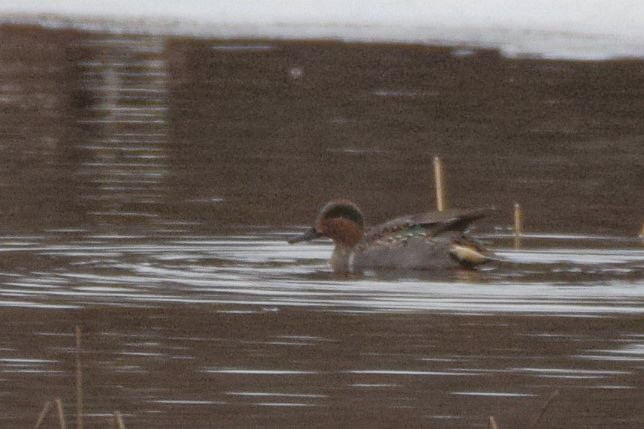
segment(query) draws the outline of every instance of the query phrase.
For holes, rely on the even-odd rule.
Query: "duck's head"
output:
[[[319,237],[327,237],[333,240],[336,245],[349,248],[353,247],[363,238],[364,232],[364,225],[362,213],[356,204],[347,200],[333,200],[326,204],[320,212],[313,226],[303,234],[288,240],[291,244],[304,241],[309,241]]]

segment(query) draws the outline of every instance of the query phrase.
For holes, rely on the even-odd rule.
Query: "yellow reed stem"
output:
[[[520,238],[523,232],[523,215],[521,207],[519,203],[515,202],[514,205],[514,247],[519,249],[520,245]]]
[[[542,407],[542,408],[539,414],[532,422],[528,428],[532,429],[536,428],[539,422],[552,402],[554,398],[558,396],[559,394],[559,390],[554,390],[550,395]]]
[[[75,330],[76,342],[76,397],[77,419],[76,429],[83,429],[83,407],[82,384],[82,375],[81,356],[80,358],[81,350],[81,328],[77,325]]]
[[[66,429],[66,424],[63,406],[61,399],[57,398],[55,401],[57,408],[60,429]]]
[[[435,185],[436,195],[436,203],[438,211],[443,211],[446,207],[445,200],[444,179],[444,175],[443,170],[442,161],[439,157],[435,156],[433,160],[434,170]]]
[[[123,421],[121,413],[118,411],[117,410],[114,414],[116,424],[118,429],[126,429],[126,428]]]
[[[38,429],[41,425],[51,409],[53,404],[52,401],[47,401],[44,406],[34,427],[34,429]]]
[[[490,416],[489,418],[488,429],[498,429],[498,425],[497,425],[495,420],[493,416]]]

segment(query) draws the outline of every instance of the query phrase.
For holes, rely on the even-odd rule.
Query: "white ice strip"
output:
[[[376,41],[485,46],[498,48],[509,57],[529,55],[551,58],[570,58],[584,60],[600,60],[624,56],[644,57],[644,2],[637,0],[537,0],[530,2],[518,2],[510,0],[481,0],[476,2],[461,0],[360,0],[349,3],[342,0],[302,0],[295,2],[268,2],[261,0],[221,0],[214,2],[203,0],[142,0],[135,2],[124,0],[71,0],[52,2],[23,0],[0,3],[0,19],[11,22],[37,22],[54,27],[72,27],[118,33],[177,34],[221,38],[241,38],[336,39],[371,42]],[[148,46],[147,42],[134,39],[139,49],[161,51],[162,45]]]

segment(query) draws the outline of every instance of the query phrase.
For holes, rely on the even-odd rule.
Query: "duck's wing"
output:
[[[411,234],[421,234],[429,238],[434,237],[442,233],[449,231],[462,233],[472,222],[484,217],[494,209],[489,208],[464,210],[458,209],[451,209],[439,212],[428,212],[396,218],[370,229],[366,234],[360,244],[365,245],[383,239],[390,235]]]

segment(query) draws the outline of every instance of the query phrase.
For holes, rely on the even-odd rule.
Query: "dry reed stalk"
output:
[[[52,401],[47,401],[44,406],[34,427],[34,429],[38,429],[41,425],[51,409],[53,404]]]
[[[121,413],[119,411],[115,411],[114,416],[116,425],[118,429],[126,429],[126,428],[123,421]]]
[[[550,405],[555,397],[559,395],[559,390],[554,390],[550,395],[544,404],[539,414],[532,422],[528,427],[528,429],[532,429],[535,428]]]
[[[59,420],[60,429],[66,429],[66,424],[63,406],[61,399],[57,398],[55,401],[57,408]]]
[[[444,180],[444,176],[442,164],[442,161],[439,157],[435,156],[433,160],[436,195],[436,202],[438,211],[443,211],[446,207],[445,201]]]
[[[520,238],[523,232],[523,214],[519,203],[515,202],[514,205],[514,247],[519,249],[520,245]]]
[[[77,420],[76,429],[83,429],[83,408],[82,385],[82,371],[80,354],[81,352],[81,328],[77,325],[75,330],[76,342],[76,400],[77,416]]]
[[[489,420],[488,429],[499,429],[497,424],[493,416],[489,416]]]

